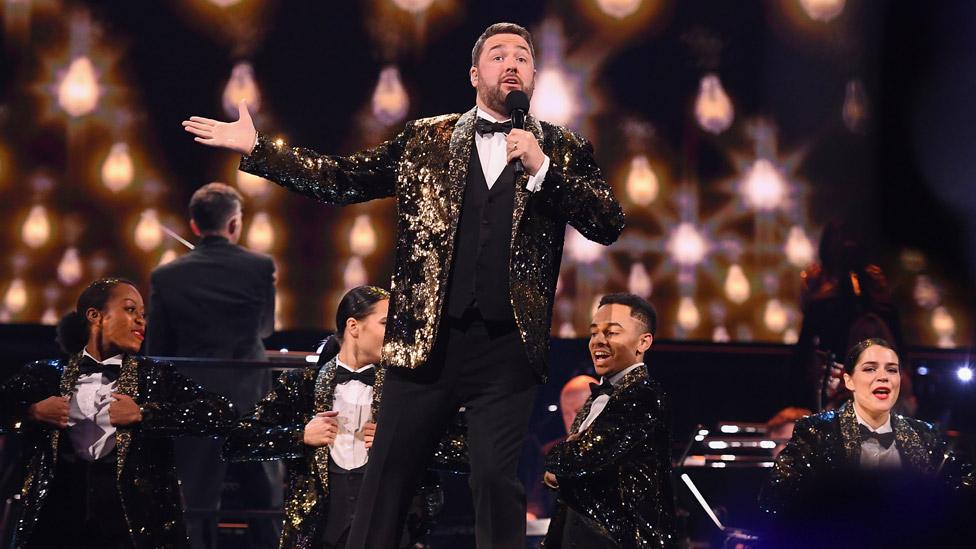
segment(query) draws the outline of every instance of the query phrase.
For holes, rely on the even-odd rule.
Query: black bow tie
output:
[[[590,383],[589,385],[591,392],[591,397],[594,401],[598,396],[603,395],[611,396],[614,389],[613,384],[609,382],[605,377],[599,384],[595,383]]]
[[[118,364],[104,364],[98,362],[89,356],[84,356],[79,363],[79,374],[82,375],[102,374],[111,381],[113,381],[118,378],[120,368]]]
[[[879,445],[885,449],[889,448],[894,441],[895,437],[894,431],[886,433],[879,433],[872,431],[866,426],[863,424],[859,424],[861,440],[864,441],[872,438],[878,441]]]
[[[335,376],[336,385],[341,384],[354,380],[372,386],[375,384],[376,372],[376,368],[369,368],[364,371],[358,371],[354,372],[342,367],[338,367]]]
[[[508,134],[513,127],[512,121],[511,120],[504,122],[492,122],[484,118],[478,117],[475,124],[475,130],[480,135],[490,135],[497,132]]]

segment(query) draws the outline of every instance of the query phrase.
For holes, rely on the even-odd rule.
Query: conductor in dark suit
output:
[[[275,269],[272,259],[237,245],[242,232],[242,197],[236,190],[222,183],[214,182],[203,186],[194,193],[189,204],[191,229],[201,240],[192,252],[154,270],[151,275],[150,307],[147,352],[153,356],[213,358],[266,361],[263,339],[273,332],[275,293]],[[217,510],[219,504],[227,464],[220,458],[222,441],[209,438],[185,438],[177,442],[177,467],[188,508]],[[192,368],[189,373],[207,389],[226,396],[241,410],[250,410],[270,388],[270,373],[263,368]],[[281,485],[279,466],[273,463],[241,464],[256,470],[246,472],[245,501],[249,507],[264,508],[277,504],[280,499]],[[266,525],[251,524],[259,539],[251,539],[258,546],[272,546],[277,538],[276,528],[269,519]],[[210,521],[196,519],[187,523],[193,546],[204,546]]]

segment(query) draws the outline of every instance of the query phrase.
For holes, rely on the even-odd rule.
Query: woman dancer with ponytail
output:
[[[280,547],[311,549],[344,547],[376,427],[374,419],[378,406],[385,372],[379,366],[389,304],[389,292],[380,288],[362,285],[351,290],[341,299],[336,316],[336,333],[326,341],[316,365],[283,373],[266,398],[231,431],[224,446],[224,457],[235,461],[285,459],[288,476],[284,521]],[[403,545],[412,546],[413,540],[429,531],[430,519],[440,507],[440,491],[436,483],[427,482],[422,489],[418,512],[409,522]],[[462,443],[441,444],[438,453],[439,463],[455,463],[464,449]]]
[[[16,528],[13,548],[73,547],[98,549],[180,547],[188,546],[182,515],[180,491],[174,468],[172,437],[183,434],[216,435],[231,427],[236,416],[231,402],[205,390],[175,371],[173,365],[138,355],[147,328],[142,295],[131,282],[117,278],[103,278],[91,283],[82,293],[73,312],[67,314],[58,325],[58,341],[69,359],[34,362],[0,386],[0,426],[22,431],[27,472],[22,492],[24,511]]]

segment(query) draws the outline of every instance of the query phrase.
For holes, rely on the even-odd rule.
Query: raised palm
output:
[[[256,131],[251,117],[247,109],[246,101],[242,100],[239,104],[239,119],[234,122],[223,122],[207,118],[193,116],[182,122],[184,129],[195,136],[193,140],[208,146],[228,149],[244,154],[250,153],[255,145]]]

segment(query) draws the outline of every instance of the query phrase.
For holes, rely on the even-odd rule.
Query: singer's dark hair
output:
[[[389,298],[390,294],[387,290],[373,286],[361,286],[352,289],[345,294],[338,305],[336,315],[336,332],[326,340],[319,356],[318,365],[324,364],[336,356],[340,349],[347,320],[352,318],[360,322],[374,312],[376,303]]]
[[[880,346],[891,350],[897,354],[897,350],[887,340],[880,338],[869,338],[861,341],[852,346],[847,353],[844,363],[844,370],[848,375],[852,375],[858,360],[863,352],[872,346]]]
[[[232,215],[234,215],[237,203],[243,205],[242,195],[235,189],[223,183],[213,182],[205,185],[196,190],[192,196],[189,205],[189,213],[201,232],[218,231],[222,230]]]
[[[476,67],[486,40],[492,36],[500,34],[514,34],[522,37],[527,42],[532,59],[535,60],[535,52],[532,37],[528,30],[517,24],[505,22],[489,25],[476,41],[472,50],[471,65]]]
[[[80,352],[88,342],[90,328],[86,316],[86,311],[91,307],[103,312],[115,288],[121,285],[136,287],[134,283],[124,278],[111,277],[98,279],[87,286],[82,292],[77,301],[75,310],[68,313],[61,318],[56,329],[56,341],[65,353],[72,354]]]
[[[602,296],[598,307],[614,304],[620,304],[630,307],[630,313],[632,317],[642,323],[645,327],[648,333],[654,336],[656,332],[657,324],[657,314],[655,308],[646,300],[638,295],[627,293],[613,293]]]

